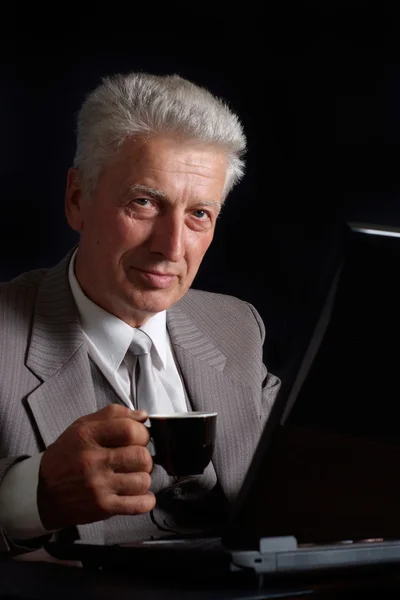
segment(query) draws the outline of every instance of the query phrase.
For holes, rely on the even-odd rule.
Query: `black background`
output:
[[[77,240],[64,221],[63,202],[66,170],[73,160],[75,116],[84,97],[107,74],[140,70],[158,73],[176,72],[208,87],[211,91],[225,98],[241,117],[248,137],[247,176],[227,201],[213,242],[196,281],[196,287],[233,294],[254,303],[267,323],[270,342],[266,349],[269,365],[279,372],[302,315],[302,308],[312,294],[339,223],[346,219],[400,226],[398,162],[400,137],[400,68],[396,3],[280,3],[278,7],[218,5],[192,4],[168,5],[94,5],[91,9],[66,3],[46,8],[36,5],[3,8],[0,26],[0,185],[1,197],[0,280],[6,280],[27,269],[55,264]]]

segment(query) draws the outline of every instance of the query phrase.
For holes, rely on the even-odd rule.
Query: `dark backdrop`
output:
[[[94,87],[104,75],[138,69],[159,73],[178,72],[226,98],[243,120],[249,144],[247,176],[229,199],[217,228],[216,237],[196,281],[197,287],[233,294],[254,303],[268,325],[270,343],[265,349],[268,362],[278,373],[301,320],[302,310],[312,293],[333,242],[337,224],[347,219],[400,225],[398,162],[400,131],[400,59],[396,43],[396,14],[381,2],[379,9],[346,3],[343,8],[326,3],[322,6],[300,3],[281,3],[276,8],[241,6],[237,13],[231,6],[219,9],[187,3],[163,14],[154,6],[128,9],[110,5],[102,12],[99,4],[92,14],[67,3],[57,5],[57,13],[36,6],[9,9],[1,21],[0,167],[1,197],[0,280],[6,280],[24,270],[56,263],[77,240],[64,221],[63,204],[65,173],[73,158],[75,115],[86,93]]]

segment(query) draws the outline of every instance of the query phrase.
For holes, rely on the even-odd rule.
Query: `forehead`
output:
[[[219,187],[224,185],[227,169],[227,156],[223,149],[210,145],[192,142],[181,141],[173,138],[151,138],[146,140],[140,139],[128,139],[124,141],[110,169],[118,172],[118,176],[138,183],[147,183],[143,180],[152,180],[161,184],[183,179],[193,185]]]

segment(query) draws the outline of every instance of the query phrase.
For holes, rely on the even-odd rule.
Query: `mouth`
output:
[[[177,280],[178,275],[171,273],[167,273],[159,271],[151,270],[146,270],[135,267],[130,267],[138,273],[139,277],[155,288],[163,289],[168,287]]]

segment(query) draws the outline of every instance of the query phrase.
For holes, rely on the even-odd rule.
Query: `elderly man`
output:
[[[157,76],[134,73],[107,79],[85,99],[78,118],[77,151],[73,168],[68,171],[65,206],[68,224],[80,234],[79,244],[53,269],[28,272],[0,287],[0,551],[8,555],[39,546],[51,536],[73,535],[89,542],[112,543],[214,528],[239,490],[280,383],[262,364],[263,323],[253,306],[231,297],[189,289],[213,237],[216,222],[226,195],[243,174],[244,133],[236,115],[207,91],[177,76]],[[183,480],[170,477],[160,466],[153,464],[148,445],[146,398],[135,397],[135,360],[131,344],[144,337],[149,339],[156,398],[155,410],[177,412],[192,410],[219,411],[214,458],[202,475]]]

